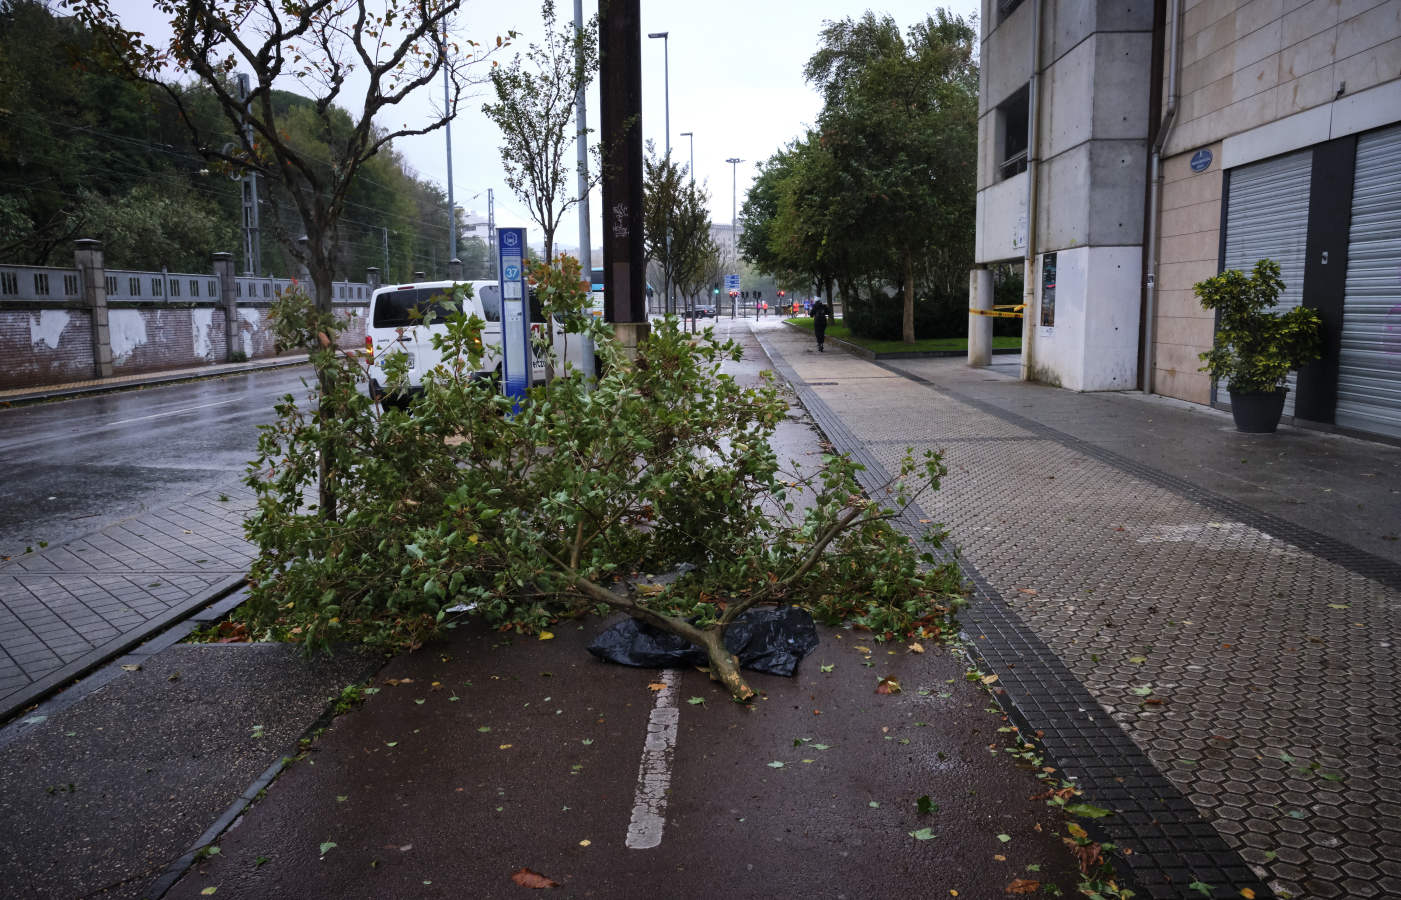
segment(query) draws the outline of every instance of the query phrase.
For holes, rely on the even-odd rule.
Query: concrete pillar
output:
[[[380,279],[381,277],[380,269],[377,267],[368,267],[366,271],[366,281],[370,287],[371,291],[379,287],[381,283]]]
[[[462,280],[462,264],[461,260],[457,258],[452,258],[448,264],[448,279],[454,282],[458,282]]]
[[[988,316],[978,315],[970,311],[968,331],[968,365],[975,367],[987,366],[991,363],[994,318]],[[986,267],[978,267],[970,270],[969,288],[970,309],[992,310],[994,297],[992,271]]]
[[[94,378],[106,378],[113,376],[113,361],[110,339],[110,328],[106,292],[104,259],[101,241],[93,239],[80,239],[75,242],[75,266],[79,270],[83,304],[90,314],[93,367]]]
[[[241,349],[239,345],[239,323],[237,311],[237,302],[238,298],[233,255],[228,252],[215,252],[213,256],[213,267],[218,280],[220,292],[220,306],[223,310],[226,340],[226,361],[232,362],[234,353]]]

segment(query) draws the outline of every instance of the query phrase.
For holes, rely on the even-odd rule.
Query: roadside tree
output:
[[[494,68],[489,75],[498,100],[481,108],[500,130],[503,138],[500,152],[508,186],[525,203],[530,216],[542,228],[545,259],[554,259],[554,236],[564,217],[579,201],[568,162],[581,126],[576,123],[576,98],[580,89],[588,86],[597,71],[597,17],[576,32],[572,25],[558,27],[553,0],[545,0],[540,10],[546,34],[543,43],[531,44],[526,56],[531,66],[524,66],[519,54],[507,66]],[[602,166],[592,165],[591,183],[597,183]]]
[[[692,180],[687,169],[671,159],[657,156],[653,145],[649,141],[644,174],[644,243],[647,256],[660,270],[665,283],[673,287],[684,296],[691,296],[705,287],[718,268],[719,249],[710,234],[709,196],[705,186]],[[666,311],[672,314],[671,300],[668,296]]]

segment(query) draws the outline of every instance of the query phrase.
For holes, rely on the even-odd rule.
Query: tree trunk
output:
[[[324,520],[333,521],[337,516],[336,474],[331,464],[335,451],[328,438],[323,437],[318,454],[319,483],[318,500],[320,515]],[[330,315],[333,311],[333,276],[330,264],[323,256],[318,243],[308,247],[307,267],[311,277],[316,309],[321,312]],[[319,403],[325,405],[329,396],[334,396],[336,391],[334,367],[318,366],[317,373],[320,390]],[[333,340],[333,335],[317,335],[328,343]],[[331,409],[327,412],[333,416],[338,414],[337,410]],[[313,353],[322,348],[310,348]],[[326,434],[324,427],[321,433]]]
[[[904,255],[904,297],[902,331],[902,340],[906,343],[915,343],[914,314],[914,287],[913,254],[907,250]]]
[[[737,657],[728,651],[723,642],[723,633],[717,626],[703,630],[703,645],[709,659],[711,679],[722,684],[736,701],[747,702],[757,694],[747,684],[742,677]]]

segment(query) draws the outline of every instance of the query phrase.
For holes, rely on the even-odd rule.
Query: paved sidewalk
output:
[[[760,326],[762,343],[836,446],[866,460],[876,481],[909,446],[942,450],[951,471],[924,513],[948,525],[979,595],[964,623],[1019,712],[1044,738],[1052,760],[1080,778],[1090,796],[1119,811],[1102,824],[1134,854],[1128,858],[1148,896],[1201,896],[1185,887],[1192,880],[1215,886],[1215,896],[1236,896],[1245,886],[1264,896],[1240,862],[1243,858],[1281,897],[1401,897],[1401,752],[1395,738],[1401,719],[1401,656],[1395,649],[1401,605],[1401,448],[1290,428],[1271,438],[1235,434],[1227,415],[1164,400],[1117,394],[1080,394],[1027,384],[950,359],[877,364],[840,353],[817,354],[803,334]]]
[[[242,520],[251,504],[251,492],[235,479],[223,487],[205,491],[176,506],[132,517],[75,542],[31,552],[0,564],[0,724],[46,694],[236,587],[242,580],[253,552],[242,536]]]

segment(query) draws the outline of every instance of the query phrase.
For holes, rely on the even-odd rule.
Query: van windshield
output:
[[[484,319],[488,322],[499,322],[501,318],[501,293],[499,284],[484,284],[477,288],[477,295],[481,302]]]
[[[440,323],[458,312],[460,304],[453,300],[449,290],[442,288],[425,288],[393,291],[380,294],[376,300],[372,328],[395,328],[422,324],[431,317],[431,322]]]

